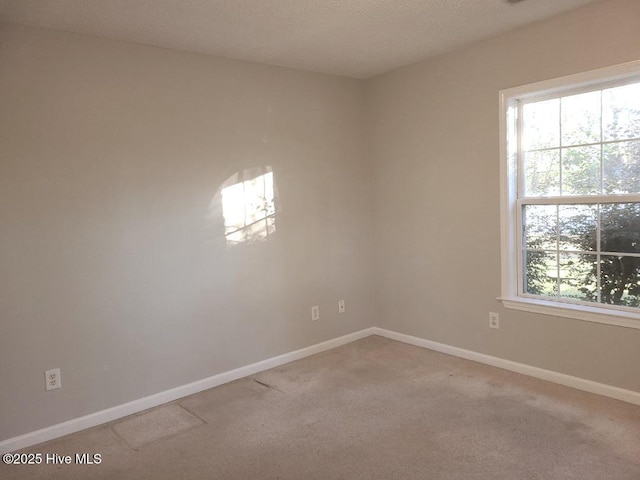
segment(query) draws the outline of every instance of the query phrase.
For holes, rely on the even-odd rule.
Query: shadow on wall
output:
[[[222,219],[227,249],[242,244],[250,244],[269,240],[276,232],[276,213],[278,209],[278,197],[274,173],[270,166],[257,166],[234,173],[224,181],[214,196],[209,207],[209,218],[214,221]]]

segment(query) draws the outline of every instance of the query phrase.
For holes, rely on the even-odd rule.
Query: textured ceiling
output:
[[[504,0],[0,0],[0,21],[45,27],[158,46],[360,78],[366,78],[547,17],[591,3],[598,0],[524,0],[513,5]]]

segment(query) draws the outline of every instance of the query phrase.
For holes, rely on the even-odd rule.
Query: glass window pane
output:
[[[560,250],[586,251],[595,251],[597,246],[597,219],[598,210],[596,205],[559,205],[559,246]]]
[[[574,254],[562,253],[559,255],[560,265],[560,271],[559,294],[561,297],[584,301],[597,301],[597,256],[594,254]]]
[[[640,138],[640,83],[622,86],[603,90],[603,132],[605,141],[635,138]]]
[[[606,252],[640,253],[640,203],[622,203],[620,204],[606,204],[601,206],[601,251]]]
[[[562,158],[562,195],[581,195],[596,194],[600,193],[600,159],[601,151],[600,146],[589,146],[585,147],[575,147],[563,149]]]
[[[622,256],[601,256],[601,303],[634,307],[640,307],[640,258],[636,257]]]
[[[557,206],[553,205],[525,205],[523,209],[523,222],[524,226],[523,230],[525,240],[524,244],[528,249],[557,250]]]
[[[640,82],[636,79],[634,84],[603,88],[585,93],[558,93],[558,97],[542,101],[521,99],[517,132],[519,153],[517,194],[522,206],[519,244],[522,251],[522,262],[519,274],[527,294],[614,305],[640,307],[640,201],[633,196],[640,193]],[[553,196],[563,196],[563,201],[577,204],[530,205],[550,201]]]
[[[557,256],[555,253],[532,251],[525,251],[524,259],[525,265],[525,293],[536,295],[557,296]]]
[[[604,189],[606,194],[617,194],[640,193],[640,141],[629,141],[604,145],[604,155],[603,159],[604,177]]]
[[[524,155],[525,189],[525,196],[552,196],[560,194],[560,157],[558,148],[553,150],[547,150],[531,152]]]
[[[561,98],[562,126],[562,145],[569,145],[586,144],[600,142],[601,138],[601,91],[596,91]]]
[[[525,104],[523,107],[523,146],[524,150],[540,149],[545,148],[558,147],[560,143],[560,99],[552,99],[547,101]]]

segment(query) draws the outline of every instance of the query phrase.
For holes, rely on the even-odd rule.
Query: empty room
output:
[[[640,480],[640,0],[0,0],[0,479],[369,479]]]

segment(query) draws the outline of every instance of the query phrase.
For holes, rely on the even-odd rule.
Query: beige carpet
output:
[[[640,407],[600,397],[378,337],[369,338],[174,402],[138,415],[30,448],[24,451],[65,455],[101,453],[102,461],[99,465],[60,465],[14,466],[0,465],[1,479],[45,478],[66,479],[346,479],[381,479],[640,480]]]

